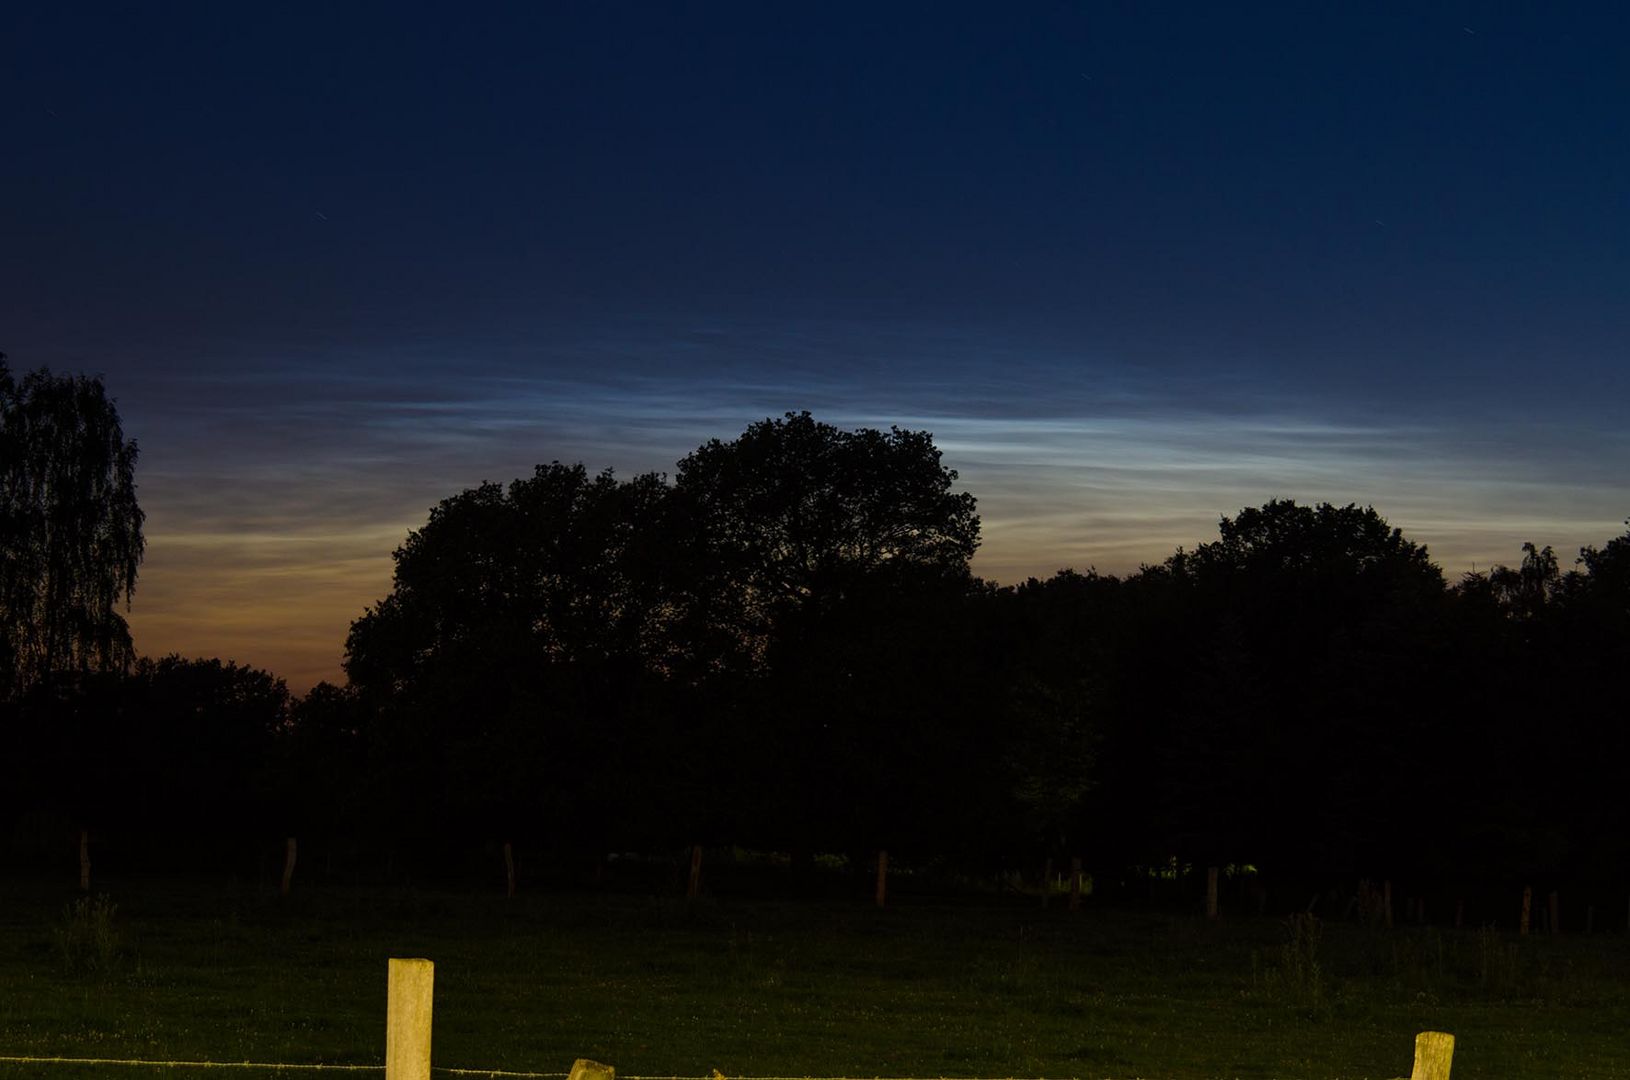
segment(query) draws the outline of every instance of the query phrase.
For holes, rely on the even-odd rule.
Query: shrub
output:
[[[1286,940],[1280,950],[1279,978],[1284,992],[1289,999],[1299,1005],[1317,1008],[1323,1003],[1324,993],[1323,973],[1318,958],[1322,927],[1320,921],[1312,914],[1294,913],[1285,922]]]
[[[120,934],[114,922],[118,907],[106,893],[93,898],[83,897],[66,906],[62,925],[57,930],[57,941],[66,969],[71,973],[109,973],[117,964],[120,952]]]

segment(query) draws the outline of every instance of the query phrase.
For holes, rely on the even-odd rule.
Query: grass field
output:
[[[1191,917],[974,900],[951,902],[904,897],[887,911],[850,901],[708,900],[573,892],[504,897],[418,890],[306,889],[287,899],[217,882],[111,882],[112,918],[67,913],[74,893],[33,881],[0,882],[0,1055],[381,1064],[388,956],[424,956],[436,961],[436,1065],[563,1073],[578,1056],[610,1062],[622,1075],[932,1077],[1395,1077],[1409,1074],[1414,1033],[1431,1027],[1457,1035],[1455,1078],[1630,1077],[1630,943],[1623,934],[1547,939],[1417,928],[1389,931],[1330,925],[1298,935],[1274,918],[1207,925]],[[268,1077],[278,1072],[0,1064],[0,1077]]]

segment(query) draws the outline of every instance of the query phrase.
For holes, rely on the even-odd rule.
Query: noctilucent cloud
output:
[[[753,4],[283,5],[9,5],[0,16],[0,345],[14,367],[102,373],[142,454],[138,475],[149,545],[131,616],[139,651],[229,658],[273,670],[299,689],[337,674],[347,623],[389,590],[390,552],[441,497],[557,459],[632,473],[668,469],[698,443],[792,409],[838,424],[927,428],[978,500],[986,536],[975,570],[1005,584],[1068,566],[1123,573],[1214,535],[1217,518],[1274,497],[1370,504],[1430,550],[1449,576],[1519,558],[1525,539],[1571,552],[1621,533],[1630,505],[1630,8],[1620,4]]]

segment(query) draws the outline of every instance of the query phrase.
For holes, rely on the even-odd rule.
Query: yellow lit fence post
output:
[[[431,1042],[434,966],[431,960],[390,958],[388,964],[387,1041],[385,1071],[386,1080],[431,1080]]]
[[[1455,1040],[1452,1034],[1434,1031],[1425,1031],[1418,1034],[1416,1040],[1414,1065],[1411,1080],[1449,1080]]]

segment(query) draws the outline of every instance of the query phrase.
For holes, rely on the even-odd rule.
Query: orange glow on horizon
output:
[[[315,529],[290,534],[162,532],[148,535],[148,551],[129,616],[138,654],[155,658],[175,652],[187,657],[229,660],[270,671],[300,695],[320,681],[344,683],[341,661],[349,624],[390,591],[392,550],[420,523],[379,526],[350,532],[325,532]],[[1216,515],[1192,514],[1116,521],[1083,512],[1066,516],[1020,515],[984,520],[984,542],[973,564],[974,573],[1003,584],[1016,584],[1030,577],[1046,578],[1065,567],[1124,575],[1165,559],[1179,544],[1189,547],[1215,536]],[[1419,530],[1393,518],[1409,538],[1425,544],[1451,584],[1472,568],[1515,562],[1525,532],[1521,523],[1481,527],[1459,521]],[[1566,563],[1574,548],[1555,542]],[[1536,537],[1554,533],[1555,526],[1531,532]],[[1601,544],[1609,534],[1576,542]]]

